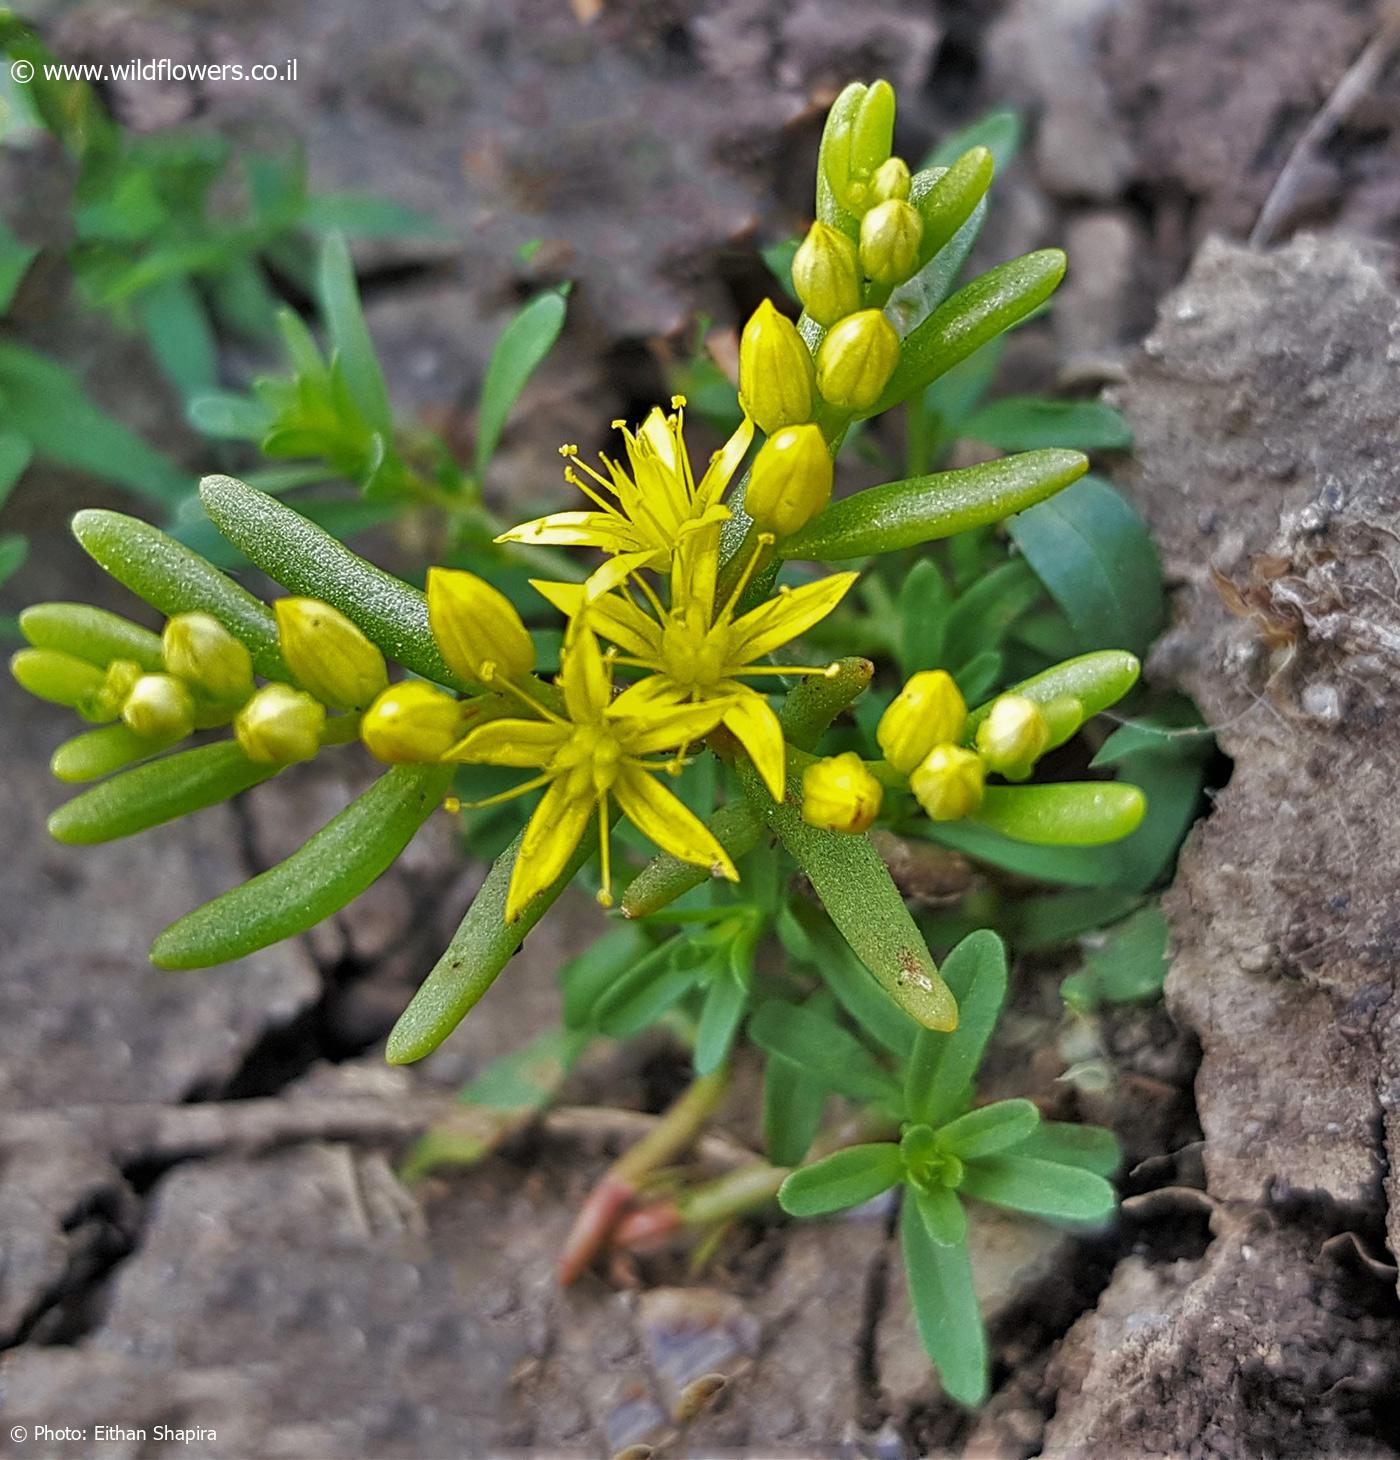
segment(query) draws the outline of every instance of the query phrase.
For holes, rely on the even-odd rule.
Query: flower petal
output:
[[[652,545],[638,551],[624,551],[610,558],[591,574],[584,585],[587,600],[592,601],[617,588],[631,573],[649,565],[655,566],[655,559],[668,560],[669,554]],[[646,538],[638,531],[637,540],[645,542]]]
[[[587,605],[589,625],[597,632],[630,654],[646,659],[654,659],[659,651],[661,640],[661,626],[653,619],[620,593],[607,593],[589,604],[584,585],[531,579],[531,586],[567,617],[573,618]]]
[[[832,575],[794,589],[780,589],[778,595],[736,620],[730,630],[730,663],[751,663],[783,644],[798,637],[829,614],[837,605],[860,575],[852,571]]]
[[[591,724],[600,720],[611,699],[611,676],[605,663],[595,635],[581,616],[572,621],[561,655],[562,669],[558,678],[570,719],[576,724]]]
[[[693,622],[707,626],[712,622],[716,581],[718,572],[721,526],[730,516],[729,510],[721,505],[708,510],[700,517],[684,525],[678,535],[672,563],[671,582],[672,612]]]
[[[705,825],[672,793],[659,784],[653,775],[634,765],[624,766],[613,789],[622,810],[635,825],[658,846],[683,861],[708,868],[732,881],[738,881],[738,874],[723,847]]]
[[[506,922],[514,922],[532,899],[556,880],[568,862],[589,822],[596,803],[592,797],[572,794],[567,790],[571,777],[557,778],[542,797],[527,826],[512,872],[505,913]]]
[[[698,511],[702,511],[719,501],[748,450],[754,434],[754,423],[746,415],[727,442],[713,457],[696,490],[695,506]]]
[[[494,540],[499,543],[513,542],[562,546],[591,546],[610,552],[624,552],[638,548],[645,540],[632,523],[621,515],[596,511],[579,510],[556,513],[521,524],[506,531]]]
[[[764,696],[746,687],[731,685],[739,693],[725,714],[722,722],[736,737],[753,762],[774,800],[780,803],[784,800],[785,783],[786,749],[781,724],[776,714]]]
[[[663,703],[647,707],[640,713],[622,718],[615,715],[610,716],[610,723],[618,740],[628,755],[641,756],[678,749],[701,739],[719,724],[731,702],[728,695],[722,697],[668,706]]]
[[[570,732],[570,727],[553,722],[505,718],[488,722],[473,729],[446,753],[443,760],[511,767],[541,767],[547,765]]]

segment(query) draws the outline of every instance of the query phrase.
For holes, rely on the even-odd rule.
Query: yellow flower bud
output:
[[[387,686],[387,671],[383,655],[352,621],[328,604],[314,598],[283,598],[273,603],[283,656],[298,682],[321,703],[342,710],[364,709]]]
[[[80,708],[86,719],[101,723],[113,721],[120,716],[127,701],[143,673],[141,666],[133,660],[117,659],[109,662],[102,682]]]
[[[465,707],[461,701],[423,681],[408,680],[387,688],[363,716],[360,728],[361,740],[375,757],[390,764],[436,762],[461,738]]]
[[[744,503],[745,509],[760,529],[782,538],[796,532],[828,504],[833,483],[833,462],[820,428],[812,424],[784,428],[768,438],[755,459]]]
[[[833,405],[852,411],[862,411],[874,405],[887,385],[899,360],[900,344],[897,332],[879,309],[866,309],[843,319],[828,332],[819,348],[816,365],[817,386],[822,397]]]
[[[449,666],[465,680],[483,684],[498,676],[509,679],[522,679],[535,669],[535,646],[516,609],[498,589],[467,571],[433,568],[427,575],[428,614],[432,632]]]
[[[815,827],[849,833],[863,832],[873,823],[879,811],[883,793],[882,786],[854,752],[845,752],[837,756],[817,760],[807,767],[803,776],[802,816],[807,823]]]
[[[984,768],[980,757],[973,751],[952,744],[939,744],[933,749],[910,776],[911,788],[926,814],[934,821],[950,821],[962,819],[976,810],[981,803],[984,785]]]
[[[998,698],[977,730],[976,744],[988,768],[1013,779],[1024,778],[1040,755],[1047,749],[1051,738],[1050,727],[1040,706],[1024,695],[1007,694]]]
[[[861,220],[859,257],[864,273],[877,283],[892,286],[902,283],[917,270],[923,230],[922,218],[916,209],[905,200],[891,199],[876,205]]]
[[[813,412],[813,363],[811,354],[792,321],[778,311],[769,299],[762,301],[745,326],[740,340],[739,389],[741,406],[764,433],[770,435],[785,426],[809,422]]]
[[[264,763],[289,763],[313,759],[320,747],[320,736],[326,720],[325,707],[309,694],[282,683],[272,683],[258,690],[240,710],[234,721],[234,731],[241,748],[250,759]]]
[[[192,612],[176,615],[167,621],[162,637],[162,654],[167,671],[190,684],[210,699],[224,704],[241,703],[253,692],[251,657],[248,648],[215,618],[207,613]]]
[[[819,221],[814,223],[793,258],[792,269],[793,287],[809,316],[822,325],[829,326],[860,309],[862,301],[861,279],[856,247],[852,240],[839,230]]]
[[[942,670],[928,670],[914,674],[883,714],[876,730],[877,740],[887,761],[902,774],[910,774],[937,744],[959,741],[962,735],[967,713],[965,701],[951,675]]]
[[[133,732],[140,736],[162,740],[178,740],[191,733],[194,727],[194,703],[188,687],[181,679],[169,674],[143,674],[136,681],[122,707],[122,719]]]
[[[892,199],[903,201],[908,200],[911,192],[912,180],[908,165],[901,157],[889,157],[873,174],[869,187],[869,194],[872,204],[878,204]]]

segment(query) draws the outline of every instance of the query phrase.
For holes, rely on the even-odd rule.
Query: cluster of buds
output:
[[[216,617],[199,611],[170,616],[159,635],[107,611],[79,604],[38,604],[21,615],[21,629],[31,645],[12,656],[13,676],[35,696],[69,707],[105,733],[69,741],[54,755],[54,773],[67,780],[86,780],[180,742],[196,731],[230,726],[243,753],[255,763],[280,766],[313,758],[327,739],[328,712],[339,712],[351,724],[388,684],[384,656],[348,618],[320,600],[293,597],[274,604],[280,653],[290,678],[257,685],[250,649]]]
[[[792,259],[792,282],[805,311],[801,329],[767,300],[751,316],[740,338],[739,395],[746,414],[769,439],[756,456],[744,507],[759,528],[780,539],[802,528],[830,500],[832,472],[825,424],[873,409],[884,393],[900,360],[900,337],[882,308],[894,288],[910,279],[928,261],[930,238],[913,195],[915,182],[904,159],[891,155],[895,95],[887,83],[879,82],[861,91],[858,101],[829,131],[823,154],[823,185],[837,201],[830,219],[815,221]]]
[[[937,822],[961,820],[975,813],[981,805],[987,776],[994,773],[1012,781],[1026,780],[1040,756],[1073,733],[1083,718],[1083,705],[1069,697],[1045,705],[1017,692],[1000,695],[972,726],[966,704],[954,680],[945,670],[930,670],[912,676],[881,717],[875,734],[884,760],[871,766],[853,752],[815,761],[806,770],[803,783],[803,817],[813,826],[851,832],[867,830],[878,815],[885,785],[907,785],[927,816]]]

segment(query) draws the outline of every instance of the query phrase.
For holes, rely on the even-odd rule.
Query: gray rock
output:
[[[1308,1191],[1357,1211],[1379,1212],[1384,1159],[1378,1137],[1380,1060],[1394,1069],[1397,898],[1393,870],[1400,861],[1400,840],[1392,814],[1400,624],[1395,587],[1400,567],[1400,475],[1392,447],[1400,368],[1391,254],[1337,239],[1302,238],[1277,254],[1255,254],[1215,240],[1203,248],[1185,284],[1169,298],[1121,397],[1139,442],[1128,484],[1156,531],[1175,592],[1176,624],[1153,656],[1153,677],[1189,690],[1235,764],[1232,779],[1186,846],[1176,884],[1166,900],[1174,952],[1168,1003],[1204,1046],[1197,1091],[1210,1191],[1229,1200]],[[1335,713],[1315,713],[1319,685]]]

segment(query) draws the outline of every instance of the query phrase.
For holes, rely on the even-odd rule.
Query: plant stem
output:
[[[583,1203],[562,1249],[557,1268],[559,1284],[567,1287],[579,1277],[615,1229],[625,1210],[635,1200],[644,1177],[675,1159],[693,1143],[728,1090],[728,1071],[725,1067],[696,1079],[659,1120],[651,1132],[614,1162]]]

